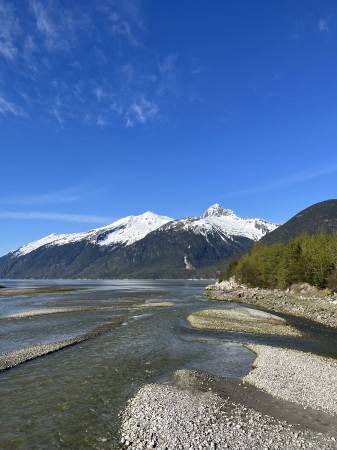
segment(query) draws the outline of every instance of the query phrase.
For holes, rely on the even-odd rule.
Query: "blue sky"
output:
[[[2,159],[0,202],[0,255],[51,233],[79,232],[108,224],[119,218],[150,211],[175,218],[200,214],[213,203],[232,209],[241,217],[260,217],[273,222],[282,223],[304,208],[317,202],[336,197],[337,155],[337,6],[336,0],[213,0],[208,2],[200,0],[85,0],[0,0],[0,146]]]

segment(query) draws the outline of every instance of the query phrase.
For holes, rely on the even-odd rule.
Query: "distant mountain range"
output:
[[[0,258],[0,278],[70,279],[79,278],[93,279],[134,278],[181,278],[216,277],[218,270],[222,270],[225,264],[252,247],[255,242],[279,226],[261,219],[241,219],[232,210],[224,209],[217,204],[207,209],[201,217],[189,217],[178,220],[148,212],[138,216],[129,216],[119,220],[108,226],[81,233],[57,235],[53,234],[23,246]]]
[[[261,241],[269,245],[278,242],[287,244],[289,240],[303,233],[307,233],[311,235],[322,229],[328,233],[330,233],[337,230],[337,199],[331,199],[317,203],[301,211],[281,226],[262,237]]]

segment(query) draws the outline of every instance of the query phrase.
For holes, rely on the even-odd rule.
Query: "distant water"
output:
[[[322,329],[315,329],[312,339],[304,340],[247,335],[242,333],[205,332],[192,329],[185,320],[192,311],[213,307],[234,307],[236,303],[221,303],[209,300],[203,293],[208,281],[163,280],[157,281],[17,281],[1,280],[0,284],[10,288],[39,287],[70,287],[78,290],[68,293],[8,296],[0,298],[0,352],[4,353],[28,346],[58,342],[88,333],[104,324],[115,323],[115,327],[102,332],[93,338],[70,347],[25,363],[0,373],[0,449],[118,449],[119,414],[128,399],[145,383],[158,382],[172,382],[171,373],[178,369],[191,369],[229,377],[244,376],[250,369],[255,356],[241,344],[250,341],[318,351],[332,347],[333,336]],[[81,310],[19,318],[4,318],[4,316],[28,311],[45,310],[51,308],[85,308]],[[143,307],[144,302],[173,302],[175,306],[158,308]],[[312,330],[311,323],[294,319],[297,325]]]

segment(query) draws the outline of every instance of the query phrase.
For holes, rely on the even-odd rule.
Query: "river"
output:
[[[0,284],[10,288],[43,287],[62,287],[75,289],[71,292],[0,297],[0,354],[29,346],[53,343],[88,334],[93,330],[102,330],[93,337],[70,347],[24,363],[0,373],[0,449],[118,449],[120,413],[127,401],[143,384],[152,382],[171,383],[173,370],[190,369],[228,377],[239,377],[248,373],[255,358],[253,354],[243,346],[243,342],[256,342],[320,352],[329,351],[334,354],[336,334],[309,321],[288,317],[294,324],[308,333],[308,337],[304,339],[258,336],[241,333],[210,332],[195,330],[188,325],[186,318],[191,312],[212,307],[235,307],[236,303],[223,303],[210,300],[204,295],[204,288],[211,281],[165,280],[152,281],[126,280],[88,281],[25,281],[1,280]],[[18,317],[4,317],[20,313],[42,311],[70,307],[70,311]],[[150,307],[148,303],[172,302],[174,306]]]

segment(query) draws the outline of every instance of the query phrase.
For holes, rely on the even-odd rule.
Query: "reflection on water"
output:
[[[129,398],[143,383],[156,382],[170,382],[172,371],[184,368],[203,371],[216,375],[235,377],[248,373],[255,356],[243,346],[242,342],[250,341],[271,343],[275,345],[288,345],[296,348],[317,346],[318,341],[263,337],[234,333],[208,332],[191,329],[185,319],[191,312],[213,306],[229,307],[234,305],[211,301],[203,295],[207,281],[114,281],[35,281],[0,281],[7,287],[17,288],[50,286],[61,287],[72,287],[79,289],[70,293],[27,295],[8,297],[0,297],[0,333],[1,353],[28,346],[61,341],[85,334],[106,323],[118,323],[117,327],[79,344],[23,364],[0,374],[0,447],[8,449],[44,448],[95,449],[118,448],[118,438],[119,412]],[[27,311],[45,310],[49,308],[70,308],[73,310],[55,314],[35,315],[7,319],[2,316]],[[139,308],[143,302],[174,302],[173,306],[167,307]]]

